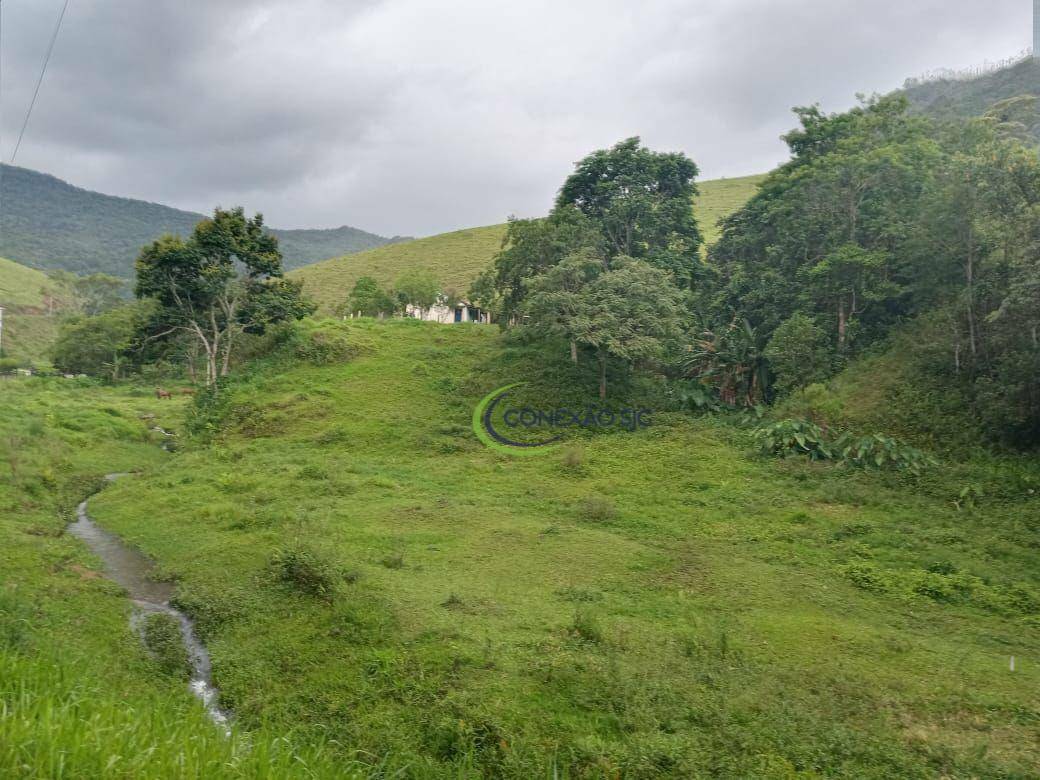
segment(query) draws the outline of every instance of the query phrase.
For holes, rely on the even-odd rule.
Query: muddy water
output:
[[[211,719],[227,732],[228,714],[217,705],[218,691],[212,684],[210,659],[204,645],[197,639],[191,619],[169,604],[175,588],[169,583],[157,582],[150,578],[154,568],[153,562],[139,551],[127,545],[118,537],[102,528],[88,516],[86,499],[77,508],[77,520],[69,525],[68,531],[81,540],[103,561],[107,576],[125,589],[136,608],[131,623],[136,629],[147,614],[164,613],[175,618],[180,623],[182,639],[188,652],[192,668],[190,689],[202,702]],[[112,473],[105,478],[110,481],[125,475]]]

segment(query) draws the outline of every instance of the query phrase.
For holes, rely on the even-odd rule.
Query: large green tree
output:
[[[212,218],[200,222],[187,240],[167,235],[143,249],[137,261],[135,294],[140,298],[152,298],[160,305],[152,338],[173,337],[186,334],[198,348],[205,360],[205,382],[212,386],[220,376],[227,376],[242,333],[261,330],[274,322],[300,318],[314,308],[303,299],[300,285],[282,280],[282,260],[276,238],[265,231],[261,214],[247,219],[242,208],[227,210],[217,208]]]
[[[605,259],[621,256],[644,260],[671,273],[678,284],[688,286],[702,273],[699,253],[702,237],[693,214],[692,202],[697,190],[694,180],[698,173],[697,165],[682,153],[663,153],[651,151],[643,145],[637,136],[620,142],[611,148],[594,152],[577,164],[576,169],[563,184],[556,201],[556,209],[576,208],[594,224],[601,233]]]
[[[55,342],[51,348],[52,361],[59,370],[68,373],[106,377],[114,381],[125,375],[136,363],[135,348],[138,344],[139,334],[152,315],[153,305],[150,301],[138,301],[125,304],[94,315],[73,315],[62,322]]]
[[[577,362],[582,351],[593,353],[600,366],[600,396],[605,397],[608,367],[612,360],[628,364],[661,357],[668,337],[677,333],[683,301],[683,292],[708,273],[700,255],[702,238],[692,211],[697,166],[682,154],[653,152],[642,145],[639,138],[630,138],[609,149],[596,151],[577,164],[574,172],[567,178],[547,219],[510,221],[502,250],[469,292],[472,299],[494,312],[501,327],[522,326],[535,335],[560,338],[569,344],[572,361]]]
[[[572,358],[576,359],[578,346],[594,351],[599,367],[599,394],[601,401],[606,398],[609,360],[615,359],[626,364],[662,357],[668,339],[679,335],[682,296],[669,273],[646,262],[621,256],[616,257],[608,270],[603,270],[602,261],[593,255],[579,254],[570,257],[528,283],[532,292],[526,308],[532,327],[562,337],[572,344]]]
[[[376,279],[365,275],[357,280],[352,290],[350,297],[340,309],[343,316],[351,316],[358,314],[365,317],[379,317],[392,314],[396,307],[393,297],[380,286]]]

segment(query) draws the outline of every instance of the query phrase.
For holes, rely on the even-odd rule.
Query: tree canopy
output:
[[[207,385],[228,373],[239,338],[245,332],[261,332],[272,323],[299,318],[314,310],[313,306],[303,298],[300,284],[282,279],[281,259],[277,239],[265,231],[261,214],[247,219],[242,208],[224,210],[217,208],[213,217],[200,222],[187,240],[167,235],[144,248],[138,258],[135,294],[140,298],[154,299],[159,307],[153,326],[152,338],[186,336],[198,346],[205,358]]]

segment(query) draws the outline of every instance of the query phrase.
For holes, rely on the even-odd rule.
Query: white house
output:
[[[452,307],[443,302],[438,303],[424,312],[420,311],[417,307],[409,305],[406,310],[406,317],[447,324],[472,322],[482,324],[491,324],[491,314],[464,300],[460,300]]]

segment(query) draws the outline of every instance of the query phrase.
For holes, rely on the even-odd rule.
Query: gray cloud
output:
[[[712,4],[680,0],[527,0],[521,3],[480,0],[73,0],[17,163],[96,189],[207,212],[217,203],[264,211],[269,223],[283,228],[352,225],[383,233],[421,235],[545,212],[572,163],[589,151],[639,133],[650,146],[688,152],[708,178],[764,171],[786,156],[779,136],[791,127],[790,107],[818,102],[831,111],[849,107],[856,92],[886,91],[931,68],[968,66],[1013,55],[1030,44],[1029,1],[906,0],[733,0]],[[61,0],[3,0],[2,151],[8,161]]]

